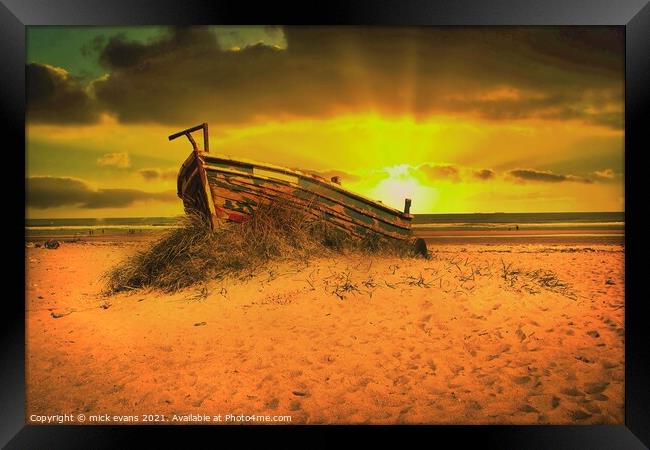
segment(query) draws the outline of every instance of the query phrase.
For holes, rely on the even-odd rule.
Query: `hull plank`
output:
[[[240,176],[225,175],[217,172],[208,172],[208,176],[215,204],[219,203],[219,199],[224,199],[223,207],[245,215],[251,214],[257,205],[270,202],[278,198],[283,198],[305,211],[312,211],[314,215],[346,225],[357,226],[392,237],[399,238],[410,235],[410,227],[402,222],[394,223],[378,219],[362,213],[353,207],[333,201],[316,193],[312,193],[271,181],[267,181],[254,183]]]

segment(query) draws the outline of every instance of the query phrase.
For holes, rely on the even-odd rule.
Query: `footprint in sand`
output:
[[[553,409],[557,408],[560,404],[561,400],[559,397],[553,396],[551,402],[551,408]]]
[[[483,409],[483,408],[480,403],[474,400],[470,400],[467,404],[467,409],[473,411],[478,411]]]
[[[519,385],[523,385],[529,383],[531,380],[532,379],[528,376],[516,376],[518,377],[513,377],[513,381],[517,384]]]
[[[407,405],[407,406],[401,409],[398,416],[398,422],[404,422],[406,421],[406,417],[413,407],[413,405]]]
[[[579,355],[574,357],[577,360],[583,362],[587,364],[593,364],[594,362],[595,361],[583,355]]]
[[[290,402],[289,409],[291,411],[298,411],[302,409],[301,402],[296,400],[294,400]]]
[[[525,404],[520,407],[519,407],[518,411],[526,413],[538,413],[539,411],[535,408],[528,404]]]
[[[515,333],[515,334],[521,343],[522,342],[526,339],[527,335],[523,332],[521,328],[518,328]]]
[[[454,364],[450,367],[450,371],[451,371],[453,375],[452,378],[454,378],[464,371],[464,366]]]
[[[576,421],[579,420],[584,420],[589,418],[593,416],[590,414],[582,410],[573,410],[568,413],[571,418]]]
[[[597,394],[601,393],[606,389],[609,384],[609,382],[603,382],[599,383],[589,383],[585,385],[585,392],[589,394]]]
[[[588,411],[593,414],[599,414],[602,412],[600,408],[596,405],[590,404],[592,403],[588,403],[584,405]]]
[[[410,379],[407,377],[403,375],[399,376],[393,380],[393,385],[396,386],[400,386],[409,383]]]
[[[573,387],[571,388],[566,388],[561,390],[560,392],[565,395],[574,397],[578,396],[582,396],[585,394]]]
[[[616,368],[619,364],[607,360],[603,360],[601,364],[602,364],[603,368],[607,369],[611,369]]]

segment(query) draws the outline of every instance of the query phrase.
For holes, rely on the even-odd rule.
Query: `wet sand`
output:
[[[170,424],[175,413],[187,424],[187,415],[291,415],[291,423],[562,424],[624,423],[624,247],[617,244],[563,242],[551,244],[521,240],[516,243],[430,245],[432,260],[344,256],[273,265],[239,279],[231,278],[174,294],[135,291],[110,297],[101,296],[101,275],[121,259],[147,244],[146,239],[95,237],[62,244],[58,249],[26,248],[27,421],[33,415],[73,414],[75,424],[80,413],[88,418],[102,414],[110,416],[109,423],[120,423],[119,415],[130,415],[159,414]]]

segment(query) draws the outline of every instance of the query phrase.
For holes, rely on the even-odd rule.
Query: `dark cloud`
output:
[[[163,170],[155,168],[140,169],[138,172],[142,177],[145,181],[168,180],[176,180],[177,176],[177,172],[175,169]]]
[[[591,184],[593,180],[584,177],[569,175],[558,174],[548,171],[540,171],[529,169],[517,169],[509,171],[509,174],[519,180],[555,183],[564,182],[577,182]]]
[[[162,192],[148,192],[132,189],[100,189],[94,190],[81,180],[62,177],[31,177],[26,180],[26,200],[27,206],[42,209],[66,206],[74,206],[87,209],[127,207],[138,201],[162,201],[166,202],[179,200],[174,191]]]
[[[473,172],[474,177],[482,180],[486,180],[493,179],[495,175],[494,171],[490,169],[484,169],[480,170],[477,170]]]
[[[427,177],[433,180],[449,180],[455,182],[460,182],[460,170],[456,166],[450,165],[438,165],[424,164],[420,166],[417,169],[427,175]]]
[[[109,40],[100,55],[100,63],[104,66],[110,69],[116,69],[132,67],[140,63],[144,58],[153,53],[148,45],[138,42],[128,42],[116,37]]]
[[[104,67],[115,70],[134,68],[139,71],[146,71],[148,66],[155,63],[157,58],[165,57],[180,52],[185,52],[189,50],[194,54],[217,49],[217,41],[215,36],[208,27],[174,27],[168,34],[157,40],[150,43],[143,43],[135,41],[126,41],[124,35],[112,36],[101,50],[99,60]]]
[[[96,121],[99,117],[97,107],[84,90],[82,86],[73,79],[64,69],[42,64],[31,63],[26,66],[26,84],[27,116],[28,120],[38,122],[63,123],[87,123]]]
[[[93,88],[101,108],[115,115],[123,122],[153,122],[178,125],[206,121],[222,124],[268,119],[279,120],[295,117],[326,117],[341,113],[378,111],[386,115],[409,115],[420,118],[433,114],[469,114],[492,120],[510,120],[532,118],[559,120],[575,119],[594,124],[620,129],[623,125],[623,67],[624,41],[621,27],[493,27],[489,28],[435,27],[287,27],[276,31],[284,33],[288,47],[280,49],[260,43],[235,51],[223,50],[208,27],[174,28],[157,40],[147,43],[127,41],[122,35],[98,42],[100,63],[110,71],[110,75],[94,82]]]
[[[559,27],[555,30],[550,39],[542,39],[535,34],[521,35],[530,48],[538,53],[543,60],[572,69],[577,68],[587,70],[604,72],[615,75],[623,70],[624,38],[624,27]]]
[[[578,112],[584,110],[580,105],[585,88],[603,88],[603,78],[567,64],[575,55],[570,51],[559,52],[561,39],[554,33],[533,29],[493,30],[442,29],[286,28],[288,48],[284,53],[261,45],[236,52],[212,51],[209,61],[198,61],[196,48],[189,48],[176,59],[172,51],[156,61],[168,61],[167,80],[161,80],[160,88],[176,79],[179,68],[183,68],[177,78],[203,92],[204,97],[214,97],[213,105],[228,104],[218,121],[248,120],[261,115],[326,115],[335,110],[355,111],[379,107],[389,113],[411,113],[422,115],[439,112],[473,113],[486,118],[507,120],[530,117],[553,118],[580,118]],[[491,99],[489,93],[505,85],[522,92],[514,99]],[[151,108],[139,119],[132,108],[122,108],[120,117],[128,120],[148,120],[151,116]],[[155,54],[158,48],[175,48],[163,41],[150,47]],[[117,96],[110,90],[108,96],[120,114]],[[524,46],[516,40],[525,36],[532,45]],[[449,92],[464,92],[463,98],[449,97]],[[114,78],[106,81],[106,85],[121,84]],[[622,72],[619,72],[619,88],[622,93]],[[469,53],[477,64],[467,63]],[[477,68],[481,68],[481,77],[476,76]],[[193,43],[206,42],[197,38]],[[585,113],[584,119],[594,119]],[[180,114],[182,108],[173,110]]]
[[[158,179],[160,175],[159,171],[155,169],[143,169],[139,171],[139,174],[147,181],[152,181]]]

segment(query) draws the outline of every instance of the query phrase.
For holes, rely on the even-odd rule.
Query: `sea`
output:
[[[180,226],[182,216],[174,217],[140,217],[118,218],[77,218],[35,219],[27,218],[25,222],[26,237],[53,236],[69,237],[86,236],[134,234],[147,234]]]
[[[621,233],[624,229],[624,212],[587,212],[519,213],[512,213],[497,212],[493,213],[439,214],[415,214],[412,227],[416,231],[479,231],[546,230],[609,230]],[[172,217],[99,218],[49,219],[26,219],[26,235],[33,236],[54,234],[75,235],[86,235],[134,233],[141,233],[178,227],[182,216]]]
[[[524,213],[510,213],[496,212],[491,213],[457,214],[424,214],[415,216],[412,227],[415,235],[433,244],[465,244],[469,243],[494,245],[503,244],[560,244],[567,245],[586,244],[625,245],[625,212],[582,212]]]
[[[447,214],[415,214],[412,227],[416,229],[459,230],[498,230],[515,228],[532,230],[557,229],[624,229],[624,212],[560,212],[528,213],[510,213],[496,212],[494,213]]]

